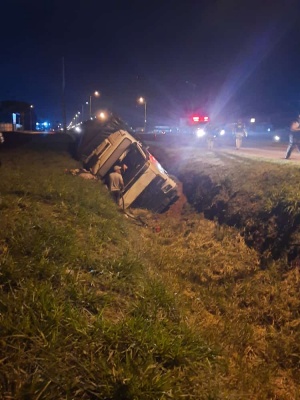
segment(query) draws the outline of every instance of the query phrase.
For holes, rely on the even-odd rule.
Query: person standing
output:
[[[216,137],[215,132],[215,128],[209,125],[207,125],[206,130],[206,136],[207,146],[208,150],[213,150],[214,144]]]
[[[124,182],[122,176],[121,170],[122,170],[120,166],[115,166],[113,172],[109,174],[109,189],[112,196],[116,204],[120,205],[120,202],[122,191],[124,188]]]
[[[236,149],[239,150],[241,147],[243,138],[247,136],[247,133],[244,125],[241,120],[238,120],[237,124],[235,124],[233,131],[233,132],[235,136]]]
[[[291,123],[290,129],[289,140],[289,144],[286,153],[285,159],[289,159],[293,150],[294,150],[296,147],[299,153],[300,151],[299,147],[300,143],[300,115],[298,115],[298,118]]]

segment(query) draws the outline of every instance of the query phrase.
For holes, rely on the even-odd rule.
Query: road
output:
[[[261,140],[255,140],[246,140],[243,142],[243,146],[240,150],[236,150],[234,146],[224,146],[224,148],[220,148],[219,150],[224,152],[238,154],[242,156],[249,157],[273,160],[279,160],[283,161],[287,163],[296,162],[300,162],[300,153],[295,149],[292,154],[289,160],[285,160],[285,156],[288,144],[289,143],[274,143]]]
[[[233,138],[228,138],[227,141],[216,141],[213,150],[215,152],[224,152],[230,154],[238,155],[244,157],[276,161],[275,160],[286,163],[300,163],[300,153],[295,149],[292,153],[290,160],[285,160],[285,156],[288,144],[287,141],[283,142],[273,142],[270,140],[251,138],[247,138],[243,140],[242,148],[238,150],[235,149],[235,143]],[[168,137],[165,135],[145,139],[145,134],[143,138],[146,143],[153,145],[158,144],[161,146],[162,142],[166,145],[170,144],[170,146],[174,147],[178,146],[182,149],[187,147],[200,148],[205,152],[208,153],[207,147],[205,141],[185,140],[181,138]]]

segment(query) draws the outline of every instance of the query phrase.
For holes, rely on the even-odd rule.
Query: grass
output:
[[[180,147],[173,145],[163,147],[161,144],[157,143],[154,148],[163,158],[169,171],[177,175],[184,184],[184,191],[191,206],[206,217],[219,223],[237,227],[241,232],[247,245],[256,249],[261,255],[261,267],[267,267],[280,258],[287,259],[288,264],[299,265],[299,241],[300,233],[299,229],[300,213],[299,189],[296,183],[300,178],[300,171],[296,164],[289,164],[282,159],[265,161],[246,154],[220,151],[208,152],[202,148]]]
[[[246,245],[238,229],[207,220],[191,210],[175,217],[170,214],[158,216],[143,210],[132,210],[147,221],[147,227],[139,225],[119,212],[100,182],[84,180],[65,171],[80,165],[68,155],[67,143],[57,143],[55,138],[45,138],[37,143],[29,143],[14,149],[5,149],[1,155],[3,164],[0,170],[0,327],[0,392],[3,399],[104,399],[108,400],[199,399],[274,399],[287,400],[300,398],[299,363],[299,273],[297,268],[288,269],[283,259],[274,260],[265,271],[260,267],[260,255]],[[154,228],[158,223],[161,229],[158,233]],[[228,176],[227,186],[234,185]]]

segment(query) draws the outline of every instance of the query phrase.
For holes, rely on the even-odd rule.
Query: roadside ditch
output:
[[[248,246],[254,249],[260,254],[261,268],[267,268],[275,260],[282,260],[282,268],[286,270],[291,268],[300,267],[300,209],[298,200],[292,202],[282,194],[274,201],[268,201],[267,197],[270,193],[256,192],[255,188],[246,190],[243,186],[239,187],[227,176],[220,178],[210,175],[205,169],[192,172],[183,170],[159,148],[151,149],[158,159],[164,159],[164,164],[169,172],[176,176],[181,183],[181,191],[186,200],[181,208],[177,208],[179,212],[183,212],[183,208],[188,205],[188,208],[199,213],[203,213],[204,217],[219,224],[237,228]],[[262,176],[262,180],[268,180],[268,176]]]

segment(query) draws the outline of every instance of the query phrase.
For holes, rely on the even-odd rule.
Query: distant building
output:
[[[23,102],[17,101],[0,101],[0,131],[5,131],[28,130],[35,130],[36,122],[36,115],[34,109],[30,103]]]

